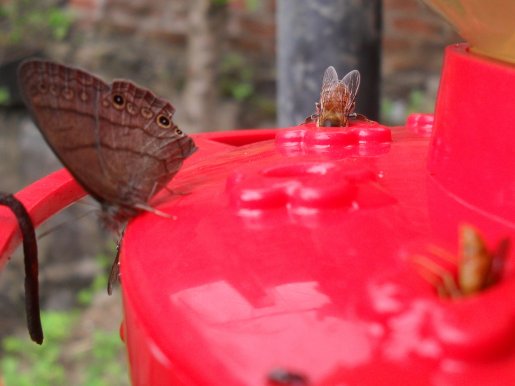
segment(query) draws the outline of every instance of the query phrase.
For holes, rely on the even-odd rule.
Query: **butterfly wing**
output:
[[[71,173],[94,198],[101,201],[106,193],[110,195],[112,188],[102,177],[103,173],[102,166],[95,150],[98,146],[97,142],[97,123],[95,107],[103,94],[108,90],[109,86],[99,79],[87,73],[50,62],[36,60],[25,62],[21,65],[18,73],[19,83],[25,102],[34,121],[45,139],[56,155]]]
[[[110,85],[87,72],[50,62],[38,60],[32,60],[21,64],[19,71],[19,81],[25,101],[34,120],[48,143],[61,161],[88,192],[105,206],[137,207],[145,206],[150,197],[164,186],[178,171],[184,159],[196,149],[192,139],[186,136],[173,124],[172,117],[174,110],[170,103],[158,98],[151,92],[126,81],[117,81]]]
[[[157,97],[150,91],[140,88],[128,81],[114,81],[108,92],[102,95],[98,110],[100,147],[98,153],[106,178],[119,187],[116,197],[111,197],[112,201],[131,206],[143,205],[169,182],[178,171],[184,160],[196,150],[193,140],[182,132],[173,122],[174,108],[170,103]]]

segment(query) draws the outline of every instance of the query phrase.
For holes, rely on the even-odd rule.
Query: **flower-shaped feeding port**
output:
[[[360,120],[351,123],[349,127],[317,127],[315,123],[309,123],[286,129],[279,131],[276,137],[276,147],[281,154],[290,155],[323,154],[332,158],[340,158],[356,156],[377,156],[389,152],[392,137],[390,129],[373,121],[366,120]]]
[[[353,211],[363,208],[380,206],[396,202],[381,186],[378,174],[365,159],[345,159],[337,161],[330,160],[324,161],[303,161],[299,162],[294,159],[289,162],[273,166],[249,167],[235,172],[227,179],[227,190],[232,206],[238,210],[240,215],[256,216],[266,212],[271,213],[276,209],[283,210],[297,218],[315,215],[327,210],[336,210]]]
[[[424,136],[430,136],[432,132],[433,128],[434,116],[433,114],[417,113],[412,113],[407,117],[405,125],[409,130],[417,134]]]

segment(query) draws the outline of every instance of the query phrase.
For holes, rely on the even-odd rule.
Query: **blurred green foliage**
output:
[[[258,8],[260,4],[259,0],[245,0],[245,5],[248,10],[254,11]]]
[[[40,1],[36,0],[9,0],[11,1],[0,2],[0,46],[17,46],[22,45],[32,47],[39,46],[47,40],[51,40],[58,41],[64,39],[68,33],[73,21],[72,15],[66,10],[58,6],[55,1],[44,0]]]
[[[253,83],[254,71],[252,67],[241,54],[234,53],[230,53],[225,55],[222,61],[220,71],[220,86],[223,95],[234,99],[240,102],[250,98],[254,93],[254,85]]]
[[[44,326],[45,338],[44,344],[39,346],[28,340],[25,336],[21,337],[13,336],[5,338],[2,342],[3,357],[0,361],[0,370],[6,386],[45,386],[66,385],[70,384],[67,374],[68,366],[78,363],[85,364],[81,376],[81,386],[123,386],[128,385],[128,376],[125,368],[120,361],[120,352],[123,348],[118,332],[94,331],[87,350],[82,351],[65,349],[65,345],[71,340],[74,325],[80,317],[80,313],[76,310],[72,312],[48,311],[42,313],[42,322]]]
[[[414,113],[433,113],[435,101],[433,96],[422,90],[417,89],[412,91],[411,91],[407,98],[403,100],[393,100],[390,98],[384,98],[381,100],[380,113],[380,120],[385,123],[395,125],[404,124],[405,121],[408,115]]]
[[[230,0],[211,0],[211,3],[216,6],[224,6],[229,4]]]
[[[5,87],[1,87],[0,85],[0,106],[8,104],[8,103],[10,100],[10,95],[9,90]]]
[[[25,334],[21,336],[9,336],[1,341],[0,373],[6,386],[43,386],[70,385],[71,369],[80,369],[79,374],[74,376],[80,379],[79,383],[72,383],[78,386],[129,386],[129,380],[126,366],[123,360],[125,348],[120,338],[118,329],[113,331],[93,330],[87,340],[87,344],[79,343],[77,348],[75,328],[81,320],[83,314],[99,291],[105,292],[107,279],[106,275],[99,275],[90,287],[80,292],[78,298],[82,307],[69,311],[42,311],[42,323],[44,328],[45,338],[43,345],[39,346],[30,341]],[[110,260],[105,254],[96,258],[102,266],[110,264]]]
[[[7,386],[31,386],[35,385],[42,386],[65,385],[65,370],[60,363],[61,346],[67,339],[76,316],[74,313],[66,312],[44,312],[42,315],[42,322],[45,327],[45,344],[39,347],[24,337],[22,338],[14,336],[5,338],[2,342],[2,348],[4,352],[4,356],[0,361],[0,370]]]
[[[430,100],[427,94],[421,90],[413,90],[410,94],[408,99],[407,112],[409,114],[417,112],[420,113],[430,113],[434,111],[434,100]]]
[[[245,0],[244,3],[246,8],[249,10],[253,11],[257,9],[260,3],[259,0]],[[226,5],[230,4],[232,0],[212,0],[213,5]]]
[[[123,344],[118,333],[102,331],[94,331],[92,348],[84,376],[83,386],[120,386],[128,384],[128,375],[124,366],[118,361],[120,357],[118,354],[123,348]]]
[[[259,82],[256,78],[256,65],[250,60],[240,53],[231,52],[226,54],[222,59],[220,63],[218,86],[221,92],[221,96],[235,101],[245,107],[243,109],[250,120],[243,125],[253,124],[252,123],[258,114],[260,119],[275,120],[276,112],[276,102],[275,97],[269,95],[263,94],[263,90],[257,90]],[[253,116],[251,112],[255,112]]]
[[[106,291],[108,278],[107,274],[102,275],[97,275],[90,286],[80,291],[77,296],[77,300],[80,305],[85,307],[91,304],[96,293]],[[95,257],[96,262],[100,267],[102,272],[109,272],[111,267],[113,258],[111,257],[116,255],[116,246],[112,246],[110,254],[100,254]]]

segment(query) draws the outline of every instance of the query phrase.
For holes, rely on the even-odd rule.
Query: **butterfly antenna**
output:
[[[145,204],[139,203],[140,204],[135,204],[134,207],[138,209],[152,213],[165,218],[176,219],[177,219],[177,217],[161,211],[157,209]]]
[[[47,236],[52,233],[56,230],[68,224],[71,220],[70,218],[69,220],[63,221],[55,225],[50,227],[42,232],[41,231],[38,235],[38,240],[39,240]],[[73,220],[79,220],[91,214],[92,213],[97,212],[96,208],[95,210],[90,210],[74,218]]]

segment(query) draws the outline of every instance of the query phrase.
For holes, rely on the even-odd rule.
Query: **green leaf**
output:
[[[232,89],[232,94],[236,100],[241,101],[249,97],[253,94],[254,88],[251,83],[238,83],[240,84],[235,84]]]
[[[11,97],[8,89],[4,87],[0,87],[0,105],[7,105],[9,102]]]

